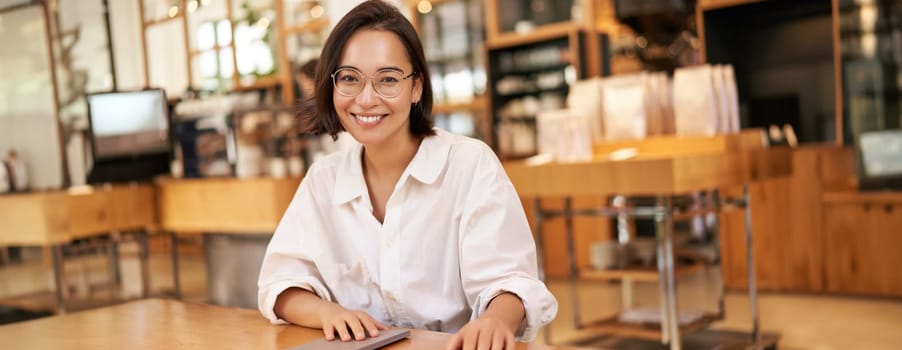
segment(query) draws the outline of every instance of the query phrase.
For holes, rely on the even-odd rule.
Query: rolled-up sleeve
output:
[[[535,243],[518,196],[497,158],[492,154],[482,154],[473,175],[473,181],[468,195],[467,206],[461,217],[460,248],[461,277],[468,302],[474,311],[472,318],[478,318],[486,309],[494,297],[505,292],[512,293],[522,300],[525,311],[525,320],[515,335],[522,341],[533,341],[539,328],[551,322],[557,314],[557,302],[544,283],[538,279]]]
[[[322,223],[312,189],[309,176],[303,180],[281,220],[268,246],[264,256],[258,281],[258,307],[263,316],[275,324],[286,323],[275,315],[274,308],[278,296],[287,289],[295,287],[311,291],[323,299],[331,301],[332,297],[313,261],[312,253],[317,252],[318,236],[311,233],[321,229]]]

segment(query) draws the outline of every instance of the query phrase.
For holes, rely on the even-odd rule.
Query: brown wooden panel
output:
[[[56,242],[66,241],[65,232],[67,224],[65,209],[65,194],[57,192],[42,193],[8,194],[0,197],[0,246],[7,245],[39,245]]]
[[[118,230],[141,229],[148,229],[152,230],[156,226],[157,216],[156,189],[150,185],[140,185],[138,186],[126,186],[114,188],[111,192],[111,208],[113,217],[113,221]]]
[[[278,179],[265,178],[247,179],[221,178],[223,179],[185,179],[179,180],[167,179],[159,181],[159,200],[160,226],[167,230],[179,232],[257,233],[269,234],[274,231],[298,186],[300,178]]]
[[[789,291],[818,292],[823,290],[823,250],[822,227],[822,203],[820,199],[822,188],[818,173],[820,160],[819,151],[812,149],[800,149],[793,155],[793,175],[789,181],[788,196],[789,208],[788,215],[781,218],[787,221],[787,230],[781,237],[784,247],[781,261],[783,266],[780,289]]]
[[[823,146],[817,148],[821,155],[819,164],[821,181],[825,192],[844,191],[857,191],[856,166],[856,159],[854,150],[848,147],[830,146]]]
[[[846,202],[825,204],[826,247],[828,256],[826,263],[826,278],[827,290],[834,293],[876,296],[902,297],[902,276],[898,272],[898,268],[902,263],[902,257],[897,250],[902,244],[902,235],[899,230],[902,220],[902,205],[887,203],[875,203],[864,201],[858,203]]]
[[[751,185],[754,240],[758,287],[763,290],[809,292],[820,292],[824,290],[823,271],[824,262],[822,201],[823,189],[822,179],[825,169],[831,169],[830,181],[845,177],[849,172],[839,171],[847,154],[842,148],[833,146],[798,147],[792,151],[792,176],[788,178],[774,179],[756,182]],[[725,287],[733,289],[747,289],[746,257],[743,214],[739,211],[721,214],[721,247],[723,255],[723,269]],[[741,187],[731,187],[724,192],[734,196],[741,195]]]
[[[748,287],[747,281],[746,262],[747,255],[745,249],[746,248],[744,231],[745,227],[744,211],[740,210],[730,210],[720,213],[719,218],[721,260],[723,281],[725,288],[732,289],[743,289]],[[721,190],[723,195],[737,196],[741,195],[741,188],[725,188]]]
[[[869,268],[868,261],[861,260],[863,256],[875,253],[871,251],[874,238],[873,229],[876,223],[872,223],[874,211],[865,211],[864,205],[854,204],[829,204],[825,206],[826,251],[829,256],[825,265],[827,291],[835,293],[860,293],[877,289],[873,283],[876,270]]]
[[[70,237],[74,239],[83,237],[112,231],[114,226],[113,224],[111,204],[112,202],[110,191],[99,189],[83,193],[70,193],[66,200],[69,209],[68,222],[68,229]]]
[[[640,140],[634,140],[597,143],[593,145],[593,154],[604,155],[625,148],[635,148],[638,154],[662,154],[669,155],[734,151],[756,149],[761,149],[765,147],[762,128],[752,128],[743,130],[737,133],[711,135],[713,136],[683,136],[677,135],[653,136]]]
[[[710,10],[729,7],[742,5],[749,4],[762,1],[763,0],[698,0],[697,6],[703,10]]]
[[[759,287],[763,290],[781,290],[785,287],[781,283],[783,272],[787,267],[787,247],[785,237],[798,233],[789,231],[789,224],[792,219],[792,214],[789,207],[791,190],[789,178],[766,180],[752,187],[756,190],[752,193],[758,197],[753,199],[753,225],[754,249],[756,257],[756,269]]]
[[[880,210],[883,214],[886,225],[883,226],[886,241],[882,246],[886,253],[887,261],[885,261],[883,266],[887,275],[887,279],[889,283],[888,288],[889,294],[895,297],[902,297],[902,276],[899,272],[902,265],[902,254],[899,253],[899,248],[902,247],[902,198],[900,198],[899,204],[884,204]]]

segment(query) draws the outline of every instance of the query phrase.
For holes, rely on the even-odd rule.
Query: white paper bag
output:
[[[729,131],[734,132],[738,132],[740,129],[739,106],[738,99],[738,91],[733,65],[726,65],[724,68],[725,89],[728,97],[729,127]]]
[[[647,133],[647,125],[648,109],[645,78],[645,74],[633,74],[607,78],[603,80],[602,95],[602,104],[604,111],[603,118],[605,141],[627,140],[636,140],[643,139]]]
[[[602,89],[603,79],[598,77],[578,81],[571,85],[567,98],[566,107],[574,113],[587,117],[590,124],[591,135],[593,142],[604,141],[604,134]]]
[[[575,161],[592,159],[592,137],[590,129],[590,118],[584,114],[565,109],[540,112],[537,116],[538,154],[546,155],[557,161]]]
[[[677,69],[674,74],[673,94],[674,100],[674,116],[677,135],[712,135],[717,132],[718,116],[718,108],[716,96],[712,85],[713,77],[712,68],[709,64]]]
[[[726,133],[730,132],[729,112],[728,110],[729,98],[726,88],[724,65],[714,65],[712,68],[712,88],[713,86],[717,107],[716,129],[718,133]]]

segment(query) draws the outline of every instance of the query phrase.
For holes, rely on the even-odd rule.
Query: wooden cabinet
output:
[[[824,222],[826,215],[822,213],[822,197],[825,192],[840,190],[848,190],[854,186],[853,152],[849,149],[833,146],[801,147],[793,151],[793,173],[791,177],[767,180],[751,184],[753,239],[758,289],[774,291],[819,292],[824,290],[824,264],[831,259],[831,249],[824,246]],[[724,282],[727,289],[747,289],[747,262],[744,219],[743,211],[732,211],[720,215],[722,261]],[[741,194],[741,189],[737,188],[724,189],[727,195],[737,196]]]
[[[256,178],[246,179],[228,178],[182,179],[161,178],[156,181],[158,196],[159,225],[165,230],[182,233],[213,232],[217,233],[270,234],[275,230],[299,185],[301,178]]]
[[[57,191],[20,193],[0,196],[0,246],[9,245],[42,245],[61,244],[77,239],[106,234],[111,232],[137,230],[153,230],[156,224],[156,193],[151,185],[123,185],[121,186],[101,187],[78,191]]]
[[[900,251],[902,242],[902,194],[883,194],[847,193],[826,196],[824,212],[825,222],[825,261],[826,291],[830,293],[898,297],[902,296],[902,276],[899,272],[899,266],[902,266],[902,255]]]

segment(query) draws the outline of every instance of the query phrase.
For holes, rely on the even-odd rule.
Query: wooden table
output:
[[[207,349],[287,349],[322,337],[321,331],[292,325],[272,325],[256,311],[159,299],[146,299],[119,305],[3,326],[0,326],[0,337],[3,341],[3,347],[10,349],[75,349],[108,350]],[[412,330],[411,337],[386,348],[395,350],[410,349],[443,349],[451,334],[417,330]],[[573,348],[543,346],[535,344],[519,343],[516,349],[550,350],[555,349],[564,350]]]
[[[266,177],[243,179],[230,177],[224,178],[183,179],[159,178],[156,182],[159,200],[160,224],[162,229],[171,233],[173,271],[175,296],[181,298],[181,285],[179,275],[178,242],[180,236],[210,233],[246,236],[251,239],[263,239],[274,232],[297,189],[302,178],[294,177],[277,179]]]
[[[701,152],[674,154],[648,153],[626,160],[616,161],[599,158],[590,161],[565,163],[553,162],[533,165],[526,162],[507,162],[503,166],[520,196],[527,197],[584,195],[589,196],[628,195],[672,195],[732,185],[739,185],[768,178],[789,175],[792,170],[791,150],[787,148],[775,148],[732,152]]]
[[[611,160],[601,156],[589,161],[560,163],[556,162],[533,164],[526,162],[505,162],[505,170],[521,197],[534,198],[536,211],[533,220],[540,260],[542,266],[543,235],[541,231],[543,216],[564,216],[571,292],[574,303],[573,321],[577,328],[592,327],[600,331],[658,340],[669,345],[672,350],[681,350],[681,333],[705,327],[712,322],[723,317],[722,305],[717,315],[704,315],[700,321],[683,326],[678,325],[675,277],[679,272],[674,262],[672,229],[674,213],[671,196],[721,188],[734,185],[744,185],[744,196],[736,202],[746,209],[746,234],[749,264],[749,288],[752,307],[752,338],[758,342],[758,325],[751,236],[751,216],[747,184],[758,180],[789,175],[792,171],[791,149],[787,148],[740,147],[746,137],[739,135],[736,142],[729,142],[728,137],[715,140],[724,146],[718,149],[709,150],[709,146],[672,151],[662,146],[625,160]],[[585,324],[581,318],[575,284],[580,275],[575,260],[572,217],[577,214],[588,215],[645,217],[655,219],[658,262],[657,271],[644,271],[637,276],[658,281],[660,290],[661,326],[659,330],[618,322],[616,317]],[[654,206],[626,208],[603,208],[578,213],[571,208],[570,196],[595,196],[604,197],[613,195],[636,196],[655,196],[657,200]],[[630,295],[632,281],[637,274],[627,269],[613,273],[597,274],[603,279],[618,279],[623,281],[624,295]],[[565,197],[564,209],[559,212],[543,211],[541,197]],[[686,145],[686,140],[667,140],[668,146]],[[625,297],[624,308],[632,308],[631,298]],[[719,208],[720,201],[716,199],[712,210]],[[715,139],[700,139],[707,142]]]
[[[178,233],[189,233],[208,232],[246,234],[272,234],[300,184],[301,178],[288,178],[278,179],[262,177],[249,179],[227,178],[182,179],[162,178],[156,181],[159,194],[160,225],[165,230]]]
[[[0,196],[0,246],[41,246],[50,248],[56,288],[55,292],[58,311],[65,312],[64,300],[67,295],[62,257],[63,246],[77,239],[83,239],[116,232],[136,231],[141,233],[142,250],[146,252],[146,231],[156,225],[156,212],[155,191],[150,184],[135,184],[99,187],[86,187],[65,191],[36,192],[9,194]],[[146,254],[142,254],[142,275],[146,294],[148,277]]]

